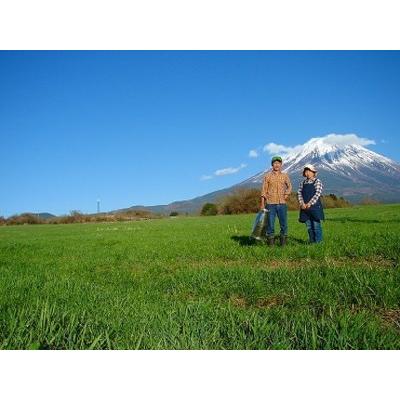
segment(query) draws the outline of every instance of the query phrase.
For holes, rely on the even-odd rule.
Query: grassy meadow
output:
[[[325,242],[320,245],[307,245],[305,226],[297,222],[298,212],[289,212],[289,245],[284,248],[272,248],[252,242],[248,237],[255,215],[169,218],[134,222],[52,225],[0,226],[0,349],[400,349],[400,205],[379,205],[326,210],[327,219],[323,225]]]

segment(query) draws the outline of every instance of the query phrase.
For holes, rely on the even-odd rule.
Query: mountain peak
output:
[[[286,172],[291,172],[300,170],[304,165],[310,163],[315,164],[319,169],[336,170],[340,174],[343,167],[345,169],[358,170],[365,167],[372,166],[375,168],[381,167],[385,169],[395,169],[399,172],[399,165],[391,159],[370,150],[361,144],[345,140],[340,142],[335,139],[334,134],[319,138],[314,138],[302,145],[294,147],[284,158],[284,168]]]
[[[299,159],[308,155],[313,155],[316,157],[321,157],[330,153],[345,152],[343,153],[350,152],[356,153],[362,151],[369,151],[368,149],[360,144],[353,143],[344,141],[340,143],[330,139],[330,135],[326,136],[327,137],[313,138],[306,142],[305,144],[293,147],[290,152],[287,153],[286,162],[292,162],[297,159]]]

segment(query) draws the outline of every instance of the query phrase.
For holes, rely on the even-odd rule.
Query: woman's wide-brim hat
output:
[[[315,174],[317,173],[317,169],[313,166],[315,165],[310,164],[306,164],[303,168],[303,176],[305,176],[305,171],[308,170],[309,170],[315,173]]]

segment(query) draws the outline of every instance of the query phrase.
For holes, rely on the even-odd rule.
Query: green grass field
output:
[[[400,205],[381,205],[326,210],[327,220],[324,224],[325,243],[321,245],[307,245],[305,226],[297,222],[297,212],[289,212],[290,244],[284,248],[253,244],[248,237],[255,215],[177,218],[124,223],[20,226],[0,226],[0,348],[5,349],[400,349]]]

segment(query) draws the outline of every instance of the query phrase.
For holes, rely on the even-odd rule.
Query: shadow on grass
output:
[[[255,239],[248,236],[238,236],[234,235],[236,236],[231,236],[231,239],[235,241],[241,246],[251,246],[262,245],[266,245],[266,242],[264,241],[255,240]],[[289,236],[288,240],[288,244],[292,243],[303,244],[301,245],[308,244],[307,240],[300,239],[293,237]],[[279,242],[279,236],[275,236],[275,243],[278,244]]]
[[[239,236],[235,235],[230,237],[232,238],[231,239],[239,243],[239,245],[244,246],[254,246],[260,244],[258,243],[263,243],[260,241],[258,241],[251,237],[242,235],[243,236]]]

